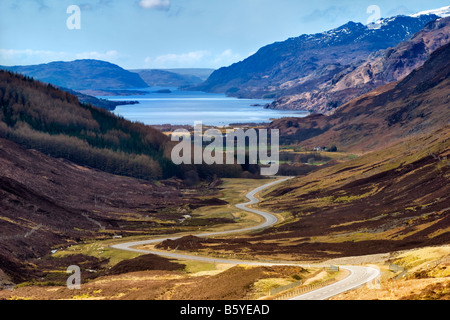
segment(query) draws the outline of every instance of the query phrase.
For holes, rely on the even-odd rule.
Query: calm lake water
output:
[[[163,88],[152,88],[145,91],[146,95],[119,97],[98,97],[115,101],[130,100],[139,102],[139,104],[133,105],[118,106],[114,113],[132,121],[138,121],[148,125],[166,124],[179,125],[193,125],[195,121],[202,121],[204,125],[219,126],[228,125],[232,123],[247,123],[251,122],[262,123],[269,122],[273,119],[285,117],[304,117],[308,115],[308,112],[295,111],[284,111],[264,109],[264,105],[271,102],[270,100],[244,99],[231,98],[221,94],[215,94],[200,92],[192,92],[180,91],[174,88],[169,88],[173,93],[158,93],[154,92]]]

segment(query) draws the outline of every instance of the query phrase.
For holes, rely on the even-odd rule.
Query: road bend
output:
[[[118,244],[110,246],[115,249],[146,254],[152,254],[169,258],[174,259],[197,261],[212,263],[217,263],[241,265],[268,266],[291,266],[314,267],[323,267],[323,265],[303,265],[291,262],[271,262],[249,261],[229,259],[223,259],[211,257],[183,254],[174,252],[156,251],[135,248],[158,243],[168,240],[176,240],[182,238],[182,236],[175,236],[173,237],[161,238],[142,241],[137,241]],[[291,300],[325,300],[344,292],[356,289],[374,280],[381,275],[378,269],[360,266],[340,266],[340,268],[349,271],[349,275],[344,279],[327,286],[290,299]],[[253,190],[246,195],[248,202],[235,205],[238,209],[256,214],[264,218],[264,222],[256,226],[241,229],[206,233],[195,235],[203,238],[215,236],[221,236],[239,233],[244,233],[256,231],[268,228],[275,225],[278,221],[277,217],[271,213],[248,207],[259,202],[255,195],[261,192],[276,185],[288,181],[294,177],[286,177],[261,186]]]

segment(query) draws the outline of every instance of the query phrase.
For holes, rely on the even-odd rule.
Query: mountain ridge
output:
[[[360,23],[350,22],[335,29],[320,33],[296,37],[262,47],[257,53],[242,61],[215,71],[203,85],[192,88],[205,91],[222,93],[241,98],[273,98],[294,93],[310,91],[322,83],[361,61],[365,60],[371,53],[393,46],[407,39],[420,30],[429,22],[439,17],[435,15],[423,15],[416,18],[405,16],[398,16],[390,20],[379,29],[371,29]]]
[[[290,95],[276,100],[268,107],[274,109],[304,109],[324,113],[334,112],[335,108],[363,94],[388,83],[400,80],[406,76],[413,70],[421,66],[436,49],[450,42],[450,17],[432,20],[410,39],[400,43],[395,47],[373,53],[366,61],[329,79],[320,87],[304,93]]]
[[[148,87],[144,80],[137,74],[126,70],[115,64],[105,61],[89,59],[81,59],[68,62],[60,61],[52,62],[45,64],[26,66],[0,67],[2,69],[22,74],[53,85],[79,91],[95,89],[140,89]]]

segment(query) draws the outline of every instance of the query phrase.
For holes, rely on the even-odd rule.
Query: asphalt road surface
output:
[[[358,288],[365,284],[373,281],[380,276],[380,271],[374,268],[358,266],[340,266],[340,268],[349,271],[349,275],[344,279],[327,286],[290,299],[293,300],[325,300],[341,293]],[[181,238],[181,235],[176,237],[172,237],[149,240],[124,243],[110,246],[115,249],[148,254],[152,254],[174,259],[190,260],[214,263],[234,264],[239,265],[272,266],[280,265],[287,266],[299,266],[306,267],[308,266],[287,262],[270,262],[248,261],[228,259],[222,259],[193,255],[181,254],[174,252],[168,252],[137,249],[135,247],[159,243],[166,240],[175,240]],[[197,234],[196,237],[205,237],[218,236],[255,231],[271,227],[279,221],[275,215],[256,209],[249,208],[247,207],[260,201],[254,196],[260,192],[273,186],[285,182],[293,177],[286,177],[288,178],[279,179],[252,190],[246,196],[250,202],[236,205],[236,208],[262,216],[265,220],[262,224],[252,227],[235,230]],[[307,265],[310,267],[323,267],[323,265]]]
[[[342,266],[339,268],[347,270],[350,272],[350,275],[346,278],[340,281],[319,289],[312,291],[290,299],[291,300],[325,300],[332,297],[345,292],[356,289],[364,285],[377,279],[380,275],[380,271],[374,268],[358,266]]]

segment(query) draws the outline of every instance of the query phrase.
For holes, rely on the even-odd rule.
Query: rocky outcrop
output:
[[[428,24],[411,39],[391,48],[374,53],[367,60],[356,67],[350,67],[338,74],[318,88],[310,91],[282,97],[269,106],[275,109],[299,109],[328,114],[347,102],[383,85],[400,80],[407,76],[410,72],[424,64],[435,50],[450,42],[450,17],[434,20]]]

